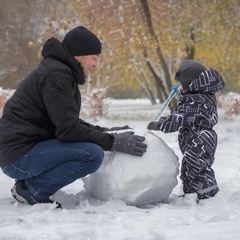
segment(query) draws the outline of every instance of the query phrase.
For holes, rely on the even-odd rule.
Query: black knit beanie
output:
[[[102,49],[102,46],[100,41],[96,35],[95,35],[90,31],[84,27],[82,26],[78,26],[67,33],[64,38],[62,42],[63,46],[69,51],[72,56],[78,56],[91,55],[100,54]]]
[[[175,80],[181,83],[183,87],[183,89],[186,89],[194,79],[197,79],[202,72],[207,70],[202,64],[197,61],[193,60],[184,60],[177,71],[175,76]]]

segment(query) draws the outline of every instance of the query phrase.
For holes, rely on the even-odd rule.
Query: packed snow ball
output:
[[[145,136],[147,145],[148,145],[147,151],[142,157],[138,157],[116,152],[106,152],[103,162],[99,170],[83,179],[85,191],[97,199],[105,201],[110,199],[123,200],[126,204],[131,205],[138,206],[152,204],[166,201],[174,188],[177,184],[177,176],[179,173],[179,165],[178,158],[173,151],[160,137],[149,131],[135,131],[135,134]]]

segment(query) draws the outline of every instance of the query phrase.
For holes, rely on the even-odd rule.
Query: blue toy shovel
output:
[[[167,107],[175,95],[179,92],[178,90],[179,84],[176,84],[171,87],[171,91],[169,95],[169,96],[165,102],[163,106],[160,110],[158,114],[155,118],[154,121],[156,122],[157,120],[158,122],[161,117],[164,111]]]

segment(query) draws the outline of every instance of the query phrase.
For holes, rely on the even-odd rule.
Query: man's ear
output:
[[[79,57],[81,56],[74,56],[74,58],[78,63],[79,61]]]

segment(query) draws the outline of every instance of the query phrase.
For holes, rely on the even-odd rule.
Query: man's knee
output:
[[[89,169],[89,173],[93,173],[98,170],[98,169],[101,165],[104,157],[104,153],[103,149],[99,146],[95,144],[94,143],[92,147],[92,151],[91,160],[89,162],[91,166],[89,166],[88,171]]]

